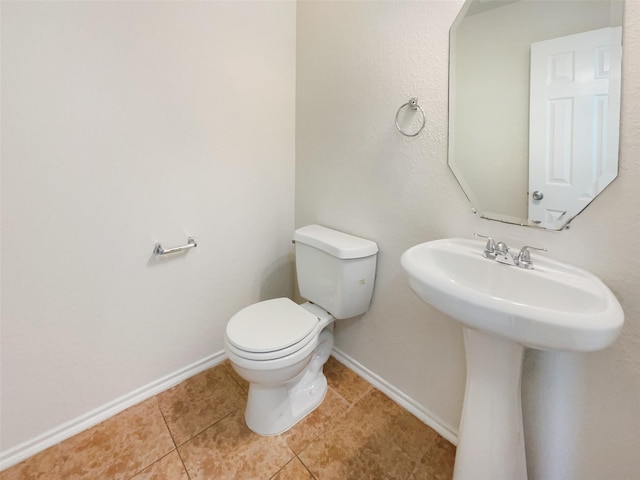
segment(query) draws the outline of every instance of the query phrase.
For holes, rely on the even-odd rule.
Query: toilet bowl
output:
[[[327,390],[327,383],[322,370],[333,348],[333,317],[316,305],[309,303],[298,305],[286,297],[253,304],[237,313],[228,323],[225,338],[225,349],[235,371],[250,384],[245,417],[245,421],[251,430],[262,435],[276,435],[284,432],[317,407],[323,400]],[[286,325],[298,327],[287,329]]]
[[[312,225],[296,230],[294,237],[296,248],[296,266],[301,294],[310,301],[300,305],[287,298],[277,298],[256,303],[241,310],[229,320],[225,333],[225,351],[235,371],[250,384],[244,419],[251,430],[262,435],[275,435],[285,432],[321,404],[327,390],[327,382],[323,372],[323,366],[330,356],[333,346],[333,324],[335,319],[349,318],[365,312],[369,308],[374,283],[377,246],[374,242],[316,225]]]

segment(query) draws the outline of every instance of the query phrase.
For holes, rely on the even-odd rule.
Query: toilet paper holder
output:
[[[156,243],[153,252],[156,255],[165,255],[177,253],[185,251],[192,248],[197,247],[197,243],[193,237],[188,237],[186,245],[181,246],[168,249],[164,249],[160,243]]]

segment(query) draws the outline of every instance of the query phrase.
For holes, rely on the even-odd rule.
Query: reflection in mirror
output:
[[[617,176],[621,70],[621,41],[623,0],[467,0],[451,29],[450,56],[449,165],[477,213],[484,218],[557,230],[562,229],[581,211]]]

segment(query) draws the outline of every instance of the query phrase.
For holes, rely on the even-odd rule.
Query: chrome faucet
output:
[[[496,254],[497,254],[495,259],[497,262],[509,265],[516,265],[515,259],[510,253],[509,248],[506,243],[502,242],[498,242],[496,246]]]
[[[473,234],[478,237],[487,239],[487,241],[484,252],[483,254],[485,258],[492,259],[496,259],[496,244],[492,237],[478,234],[477,232]]]
[[[530,254],[530,250],[547,251],[547,248],[542,248],[530,246],[523,246],[517,255],[512,255],[509,248],[506,243],[501,241],[496,243],[492,237],[487,236],[474,233],[475,236],[488,239],[483,254],[485,258],[496,261],[503,264],[516,266],[520,268],[529,269],[533,269],[533,263]]]
[[[520,251],[515,261],[517,266],[521,268],[528,269],[534,269],[533,264],[530,255],[530,250],[547,251],[547,249],[543,248],[528,246],[523,246]]]

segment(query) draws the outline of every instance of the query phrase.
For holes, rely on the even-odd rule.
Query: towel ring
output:
[[[425,125],[426,121],[426,116],[424,111],[418,103],[418,99],[414,97],[410,99],[410,101],[402,105],[398,110],[395,117],[395,125],[398,131],[405,136],[410,137],[415,137],[421,132]],[[422,118],[422,123],[418,130],[414,133],[407,133],[401,129],[398,123],[398,118],[401,110],[406,107],[410,107],[413,111],[419,110],[421,114]]]

